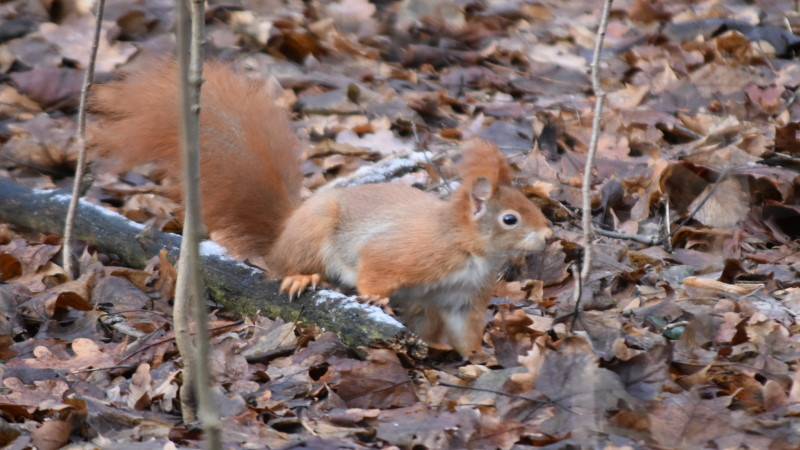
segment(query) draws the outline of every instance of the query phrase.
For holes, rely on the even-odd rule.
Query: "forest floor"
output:
[[[553,224],[556,240],[546,250],[512,266],[498,283],[488,312],[483,356],[464,362],[446,348],[434,348],[424,361],[384,348],[366,348],[361,359],[336,336],[317,327],[258,317],[232,319],[223,310],[212,317],[212,372],[217,382],[226,448],[508,448],[526,446],[600,448],[800,448],[800,190],[800,63],[800,13],[790,0],[615,0],[600,65],[602,88],[608,93],[593,178],[594,217],[596,232],[596,255],[579,317],[571,316],[575,283],[568,266],[580,258],[580,188],[591,131],[594,97],[588,73],[601,1],[341,0],[209,1],[206,54],[253,77],[278,82],[309,160],[304,165],[306,196],[328,182],[380,161],[426,150],[430,160],[397,181],[445,194],[460,146],[475,135],[496,142],[514,168],[516,185],[541,207]],[[118,267],[115,257],[77,243],[83,277],[69,282],[61,266],[61,238],[1,225],[0,234],[0,445],[12,449],[201,447],[200,433],[181,424],[178,400],[182,362],[175,347],[170,315],[173,268],[156,256],[146,269]],[[11,0],[0,3],[0,174],[32,188],[46,189],[70,187],[76,158],[75,129],[80,85],[88,59],[94,18],[84,2]],[[172,0],[119,1],[107,5],[96,77],[102,83],[174,49]],[[121,174],[97,169],[86,197],[129,218],[171,232],[181,229],[179,206],[163,196],[156,169],[146,168]]]

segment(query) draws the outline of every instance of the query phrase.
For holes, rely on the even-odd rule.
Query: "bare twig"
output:
[[[298,348],[295,344],[290,346],[282,346],[266,351],[250,355],[246,355],[245,357],[248,363],[261,363],[265,364],[276,358],[290,355],[295,352]]]
[[[184,193],[186,213],[178,268],[179,272],[176,284],[175,302],[173,308],[173,321],[175,329],[175,339],[179,352],[183,359],[183,381],[180,391],[180,399],[183,422],[188,425],[197,421],[197,400],[195,394],[196,378],[194,357],[195,353],[190,331],[189,319],[191,311],[191,277],[186,271],[191,271],[192,251],[191,237],[197,232],[194,228],[195,206],[189,192]],[[190,98],[188,83],[189,50],[190,34],[187,0],[179,0],[176,5],[176,36],[179,67],[178,74],[179,82],[181,139],[185,190],[191,177],[186,175],[186,171],[190,170],[185,160],[190,147],[189,140],[191,124]]]
[[[181,146],[185,215],[174,311],[174,320],[176,327],[176,341],[184,361],[184,384],[181,390],[184,423],[190,423],[199,418],[205,432],[206,448],[221,449],[221,421],[212,400],[213,393],[208,365],[209,343],[207,324],[207,311],[204,289],[200,271],[199,243],[202,233],[199,186],[200,180],[199,130],[200,94],[202,74],[204,35],[204,3],[199,0],[183,0],[178,2],[177,15],[177,44],[180,88]],[[192,343],[185,321],[189,309],[193,309],[196,329],[195,339]],[[191,20],[187,10],[191,4]]]
[[[101,320],[104,318],[116,315],[119,315],[133,313],[150,314],[159,315],[163,317],[169,322],[172,317],[167,314],[160,311],[149,310],[139,309],[129,309],[127,310],[117,310],[112,312],[108,312],[101,315],[97,318]]]
[[[606,94],[601,88],[599,71],[600,59],[604,39],[608,23],[608,18],[613,0],[604,0],[591,65],[592,86],[595,94],[594,114],[590,144],[586,159],[582,189],[582,204],[583,214],[582,219],[584,255],[580,278],[576,283],[585,287],[592,266],[592,237],[591,204],[591,185],[593,164],[597,149],[599,139],[603,106]],[[575,302],[575,312],[578,313],[580,306],[581,292],[587,289],[576,289],[574,298]]]
[[[512,394],[507,392],[496,390],[472,386],[467,386],[454,384],[440,381],[438,384],[440,386],[480,392],[484,392],[504,396],[529,402],[534,404],[536,408],[546,405],[554,404],[554,402],[547,400],[539,400],[516,394]]]
[[[95,28],[89,60],[84,74],[79,105],[77,131],[78,155],[71,199],[68,209],[64,229],[62,254],[63,258],[63,268],[67,275],[71,278],[78,274],[74,273],[71,248],[73,239],[73,232],[75,216],[83,182],[86,163],[86,102],[89,89],[93,82],[96,59],[99,45],[99,39],[102,27],[102,19],[104,11],[105,0],[98,0],[95,15]]]
[[[435,170],[440,177],[443,185],[448,193],[452,193],[453,191],[452,187],[449,182],[448,178],[442,171],[440,166],[431,161],[430,154],[430,150],[427,145],[422,143],[419,137],[416,122],[412,120],[412,128],[416,150],[423,153],[427,164]]]
[[[87,369],[73,370],[66,373],[73,375],[75,374],[86,373],[90,373],[102,371],[123,369],[127,370],[131,370],[137,367],[132,365],[131,366],[123,365],[113,365],[115,366],[110,366],[94,368]]]
[[[175,335],[173,335],[158,340],[158,341],[147,344],[135,349],[129,354],[122,358],[118,363],[124,362],[133,356],[154,347],[168,343],[175,339],[177,345],[177,340]],[[219,333],[220,330],[233,329],[243,323],[242,319],[238,321],[216,327],[212,331]],[[185,377],[184,382],[185,384]]]
[[[599,235],[616,239],[620,239],[629,240],[641,243],[647,245],[657,245],[662,239],[639,234],[633,234],[617,232],[600,228],[596,228],[595,231]]]
[[[669,195],[665,193],[662,196],[661,201],[664,206],[664,228],[667,233],[665,234],[669,234],[671,226],[671,211],[669,201]],[[671,241],[668,238],[665,242],[665,250],[671,253],[672,249]]]
[[[491,389],[472,386],[468,386],[458,385],[440,381],[437,385],[446,387],[490,393],[495,395],[499,395],[532,403],[533,407],[528,413],[528,417],[542,406],[552,405],[558,407],[571,414],[577,414],[571,408],[560,403],[562,401],[570,397],[572,395],[568,395],[554,400],[537,400],[524,396]]]
[[[698,140],[703,138],[704,136],[684,126],[679,124],[675,124],[673,127],[674,129],[691,137],[695,140]]]
[[[205,39],[205,0],[191,0],[191,44],[188,72],[188,85],[190,96],[189,110],[182,110],[190,113],[191,127],[186,127],[192,141],[190,146],[187,138],[183,153],[185,166],[184,173],[186,179],[185,184],[187,203],[191,192],[193,207],[191,219],[194,223],[192,229],[192,241],[189,247],[192,252],[192,267],[186,272],[191,278],[191,294],[197,331],[194,357],[196,377],[196,384],[195,388],[198,401],[200,421],[204,429],[206,438],[206,448],[213,450],[222,449],[222,428],[220,415],[213,397],[212,381],[210,371],[210,341],[207,321],[208,311],[200,267],[199,243],[204,234],[200,209],[200,158],[199,127],[200,101]],[[188,106],[184,101],[183,106]]]

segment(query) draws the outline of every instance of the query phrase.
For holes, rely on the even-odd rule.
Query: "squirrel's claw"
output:
[[[373,294],[361,294],[357,297],[360,302],[372,305],[381,306],[381,307],[389,305],[389,298],[384,296]]]
[[[306,275],[299,274],[287,276],[283,279],[280,288],[280,292],[287,292],[291,301],[296,295],[299,299],[300,294],[306,290],[307,290],[310,285],[312,289],[316,289],[321,280],[321,274],[314,274]]]

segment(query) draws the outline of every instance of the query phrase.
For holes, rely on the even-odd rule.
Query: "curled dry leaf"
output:
[[[64,314],[70,309],[74,309],[80,311],[89,311],[93,309],[92,305],[89,301],[90,291],[94,283],[92,273],[81,277],[80,279],[58,285],[49,289],[19,305],[21,311],[30,319],[35,321],[38,320],[56,318]]]
[[[127,399],[128,407],[139,410],[149,408],[152,398],[152,379],[150,373],[150,365],[142,362],[139,366],[130,381]]]
[[[688,277],[683,280],[684,285],[695,288],[712,290],[718,292],[734,295],[746,295],[762,288],[765,285],[759,284],[735,285],[709,279],[694,277]]]

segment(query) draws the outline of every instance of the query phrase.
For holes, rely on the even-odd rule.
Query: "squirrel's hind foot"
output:
[[[307,275],[299,274],[294,275],[290,275],[284,278],[283,278],[280,289],[281,292],[287,292],[291,301],[296,295],[299,299],[300,294],[309,288],[309,285],[314,290],[320,283],[322,278],[320,274],[311,274]]]

